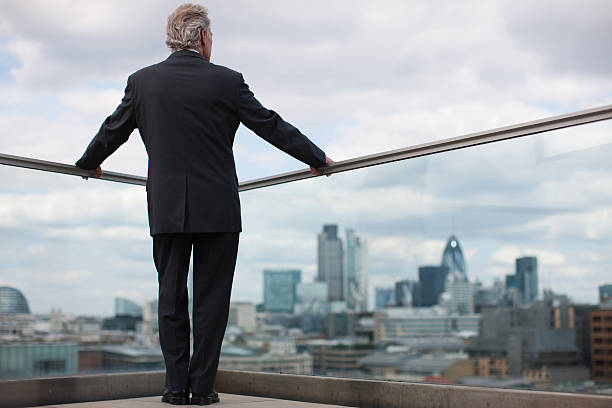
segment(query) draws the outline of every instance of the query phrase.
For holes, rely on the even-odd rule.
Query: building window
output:
[[[65,371],[66,367],[66,360],[39,360],[34,363],[34,367],[36,370],[40,370],[44,372],[59,371]]]

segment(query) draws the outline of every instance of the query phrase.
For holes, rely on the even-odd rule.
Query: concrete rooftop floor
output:
[[[211,404],[210,407],[239,408],[265,408],[269,407],[274,408],[332,408],[341,406],[294,401],[248,396],[228,394],[220,394],[220,403]],[[48,405],[43,407],[49,408],[54,407],[73,408],[104,408],[108,407],[121,408],[168,408],[174,405],[162,403],[160,395],[155,397],[147,397],[117,400],[113,400],[89,402],[54,405]],[[194,408],[197,405],[189,405]]]

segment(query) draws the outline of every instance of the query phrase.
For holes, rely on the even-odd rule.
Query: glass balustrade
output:
[[[332,376],[597,393],[608,388],[612,369],[612,278],[612,136],[610,120],[535,135],[242,192],[243,226],[227,333],[219,368]],[[147,226],[145,188],[2,166],[0,170],[0,236],[1,244],[0,291],[0,378],[9,378],[163,368],[156,332],[156,278]]]

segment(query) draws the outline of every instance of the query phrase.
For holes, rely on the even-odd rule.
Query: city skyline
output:
[[[263,290],[259,299],[236,299],[232,294],[232,302],[249,302],[255,305],[262,304],[266,311],[266,294],[267,293],[265,282],[269,274],[288,274],[295,277],[291,278],[293,282],[291,300],[270,298],[269,302],[274,302],[274,304],[283,304],[289,302],[293,305],[297,302],[296,289],[298,284],[310,282],[315,283],[320,282],[318,279],[318,274],[308,281],[302,279],[302,271],[298,269],[284,268],[280,268],[271,269],[270,268],[262,270],[262,275],[266,277],[264,280]],[[374,294],[370,297],[368,311],[375,311],[376,291],[380,289],[384,289],[388,287],[394,287],[395,295],[395,300],[397,303],[398,289],[397,284],[404,282],[421,282],[421,269],[433,273],[437,269],[449,270],[448,266],[443,264],[448,258],[449,246],[456,242],[453,248],[457,247],[461,254],[459,240],[453,233],[445,242],[440,264],[436,265],[431,264],[418,266],[418,274],[416,278],[407,279],[403,278],[390,282],[386,285],[378,286],[371,286],[368,291]],[[514,259],[514,270],[505,276],[505,288],[519,288],[520,277],[525,268],[533,268],[532,264],[535,262],[535,286],[538,287],[537,262],[537,257],[532,254],[528,256],[523,254]],[[85,313],[84,315],[100,316],[117,315],[117,310],[122,310],[126,307],[133,311],[150,302],[155,301],[156,297],[146,299],[138,301],[122,297],[113,297],[114,314]],[[519,289],[520,296],[519,301],[527,305],[536,299],[540,299],[543,292],[552,288],[543,285],[539,291],[523,287],[523,289]],[[591,303],[573,299],[570,294],[561,292],[554,292],[560,295],[570,295],[570,299],[576,303],[596,304],[600,301],[597,297],[601,292],[602,288],[606,288],[611,285],[601,286],[601,283],[595,285],[596,301]],[[62,305],[55,305],[48,311],[33,310],[33,314],[48,314],[57,308],[63,312],[72,315],[79,315],[67,310],[62,310]],[[461,257],[461,276],[467,275],[468,264]],[[484,287],[491,287],[496,282],[504,282],[503,278],[497,278]],[[277,294],[279,288],[270,290],[269,295]],[[482,281],[474,279],[475,280],[467,280],[472,284]],[[353,228],[347,228],[350,234],[354,234]],[[280,285],[285,287],[288,283],[284,283],[285,277]],[[527,298],[523,298],[523,291],[527,291]],[[338,226],[333,224],[334,230],[337,231]],[[1,286],[6,286],[12,288],[9,284],[2,284]],[[323,226],[328,228],[332,226],[330,224]],[[271,311],[282,311],[272,308]],[[527,261],[530,266],[524,266]],[[286,312],[293,313],[288,308]],[[404,306],[412,307],[412,305],[408,304]],[[354,310],[354,307],[349,307],[350,310]],[[476,293],[471,293],[472,298]],[[526,285],[526,283],[521,283],[521,285]],[[346,303],[346,298],[342,300]],[[395,306],[401,306],[399,303]],[[514,280],[515,275],[518,277]],[[14,288],[21,291],[19,288]],[[342,241],[340,243],[342,247]]]
[[[262,6],[246,2],[228,3],[208,1],[215,38],[212,61],[239,70],[262,103],[295,125],[337,161],[612,103],[612,59],[607,58],[612,27],[606,19],[612,12],[610,2],[589,0],[580,9],[569,3],[539,1],[519,5],[509,1],[469,4],[418,2],[291,2],[271,1]],[[609,121],[308,180],[241,193],[244,222],[233,299],[260,299],[262,269],[288,267],[302,270],[304,282],[316,276],[316,233],[328,222],[351,227],[368,239],[370,303],[374,300],[373,288],[403,279],[416,279],[419,265],[437,264],[449,234],[460,236],[471,276],[487,284],[513,272],[516,256],[536,255],[540,264],[540,284],[584,302],[596,303],[596,285],[607,280],[612,266],[612,172]],[[118,105],[129,73],[168,57],[164,42],[165,18],[177,4],[166,2],[136,2],[38,3],[36,8],[22,2],[0,0],[0,93],[0,152],[73,164],[105,118]],[[155,298],[157,277],[152,260],[144,188],[2,166],[0,172],[0,254],[4,264],[0,271],[0,285],[16,286],[29,297],[33,310],[45,312],[61,304],[66,311],[111,313],[113,296],[143,301]],[[234,147],[240,181],[304,168],[303,164],[281,153],[241,126]],[[146,175],[146,154],[136,131],[127,143],[103,164],[103,170]]]

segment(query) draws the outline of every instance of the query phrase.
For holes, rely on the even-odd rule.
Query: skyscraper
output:
[[[367,268],[366,264],[367,254],[367,247],[366,242],[356,235],[353,229],[346,229],[346,257],[345,261],[346,271],[346,283],[347,281],[346,293],[347,307],[352,310],[362,311],[366,311],[368,306],[367,291]]]
[[[408,280],[402,280],[395,283],[395,305],[401,307],[405,307],[420,306],[420,287],[418,283],[414,281]]]
[[[421,294],[421,306],[427,307],[439,304],[440,295],[444,292],[446,278],[449,272],[448,267],[442,266],[422,266],[418,269]]]
[[[515,281],[520,293],[521,300],[523,304],[530,304],[538,297],[538,274],[537,257],[523,257],[516,259],[516,274]]]
[[[453,234],[448,240],[443,253],[441,265],[448,268],[448,270],[454,281],[467,281],[467,271],[465,262],[461,247],[457,238]]]
[[[445,249],[443,253],[441,266],[448,269],[445,284],[445,291],[448,295],[445,296],[445,303],[452,313],[469,314],[473,313],[473,299],[471,285],[467,277],[467,270],[465,260],[458,240],[453,234],[448,240]]]
[[[267,311],[292,313],[297,300],[296,291],[297,284],[301,281],[301,270],[264,270],[264,309]]]
[[[343,248],[342,241],[338,236],[338,230],[337,225],[325,225],[322,232],[318,236],[318,271],[317,280],[321,282],[326,282],[328,286],[328,301],[344,301],[346,297],[346,288],[347,284],[343,266]]]
[[[378,287],[375,290],[375,306],[376,310],[382,309],[391,306],[395,306],[395,288],[391,287],[388,288]]]

